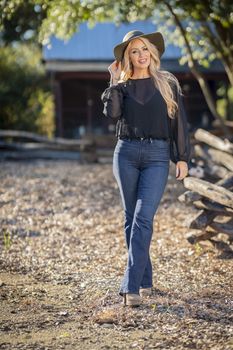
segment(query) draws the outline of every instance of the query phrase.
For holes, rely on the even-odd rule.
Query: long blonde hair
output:
[[[152,77],[154,81],[155,87],[158,88],[165,101],[167,105],[168,116],[173,119],[178,108],[178,105],[175,99],[174,93],[171,85],[176,87],[179,93],[181,93],[181,88],[179,83],[176,77],[171,73],[167,71],[160,70],[160,62],[159,53],[155,45],[152,44],[148,39],[139,37],[140,39],[145,45],[151,54],[151,58],[149,67],[149,72]],[[124,58],[122,62],[122,70],[120,78],[121,82],[127,81],[133,74],[133,66],[130,60],[129,55],[129,51],[135,38],[128,44],[126,49],[124,53]]]

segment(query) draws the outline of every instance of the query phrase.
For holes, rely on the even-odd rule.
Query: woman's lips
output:
[[[147,62],[147,59],[141,59],[137,61],[141,64],[143,64]]]

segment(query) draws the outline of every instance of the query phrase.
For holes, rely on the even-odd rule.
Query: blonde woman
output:
[[[104,114],[111,118],[117,119],[116,131],[117,141],[113,156],[113,173],[118,184],[125,216],[124,230],[128,253],[128,261],[118,294],[123,296],[124,305],[133,306],[140,306],[142,297],[151,295],[153,286],[152,275],[152,266],[149,252],[153,229],[153,220],[163,194],[168,179],[170,159],[176,164],[176,179],[181,180],[188,175],[188,168],[190,153],[190,144],[185,113],[182,100],[181,89],[178,81],[174,75],[166,71],[160,70],[160,59],[164,51],[164,40],[162,34],[158,32],[146,34],[136,30],[126,34],[122,42],[114,48],[114,54],[116,59],[108,68],[111,76],[110,85],[102,94],[102,100],[104,104]]]

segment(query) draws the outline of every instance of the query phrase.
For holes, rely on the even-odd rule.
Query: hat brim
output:
[[[151,43],[155,45],[159,52],[160,57],[161,57],[165,50],[165,46],[163,37],[161,33],[159,32],[153,32],[155,33],[146,34],[135,36],[126,41],[121,43],[114,47],[114,55],[117,61],[122,61],[124,52],[126,48],[130,41],[140,38],[144,38],[148,39]]]

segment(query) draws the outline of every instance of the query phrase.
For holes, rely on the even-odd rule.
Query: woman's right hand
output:
[[[119,62],[115,60],[108,68],[109,71],[111,76],[111,81],[113,84],[117,83],[120,78],[121,70],[121,62]]]

